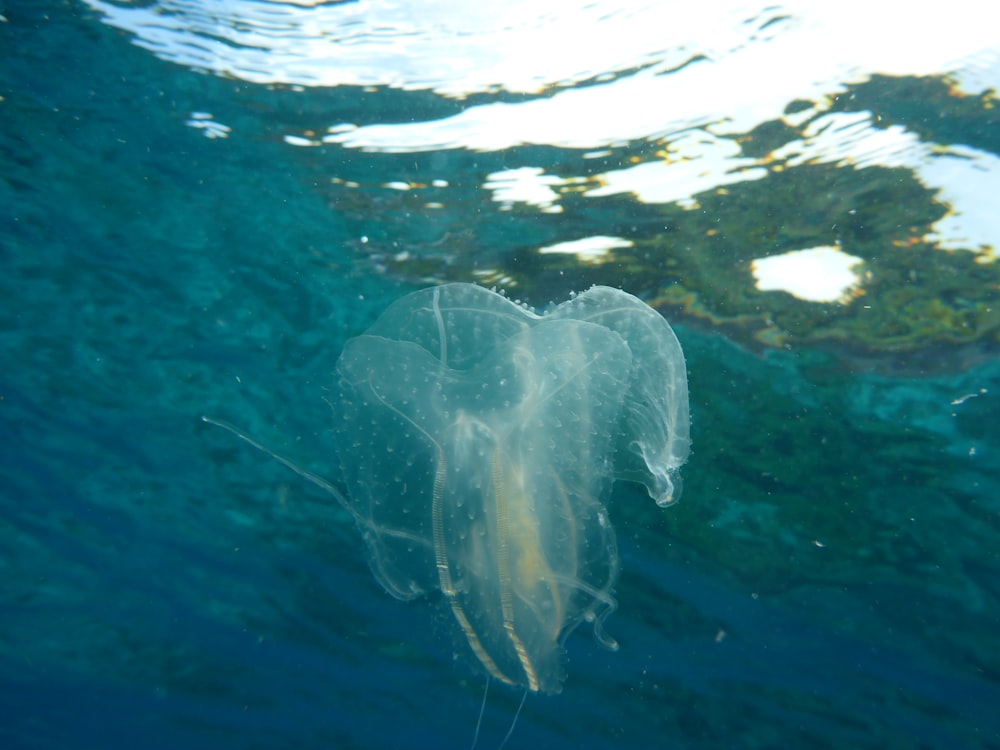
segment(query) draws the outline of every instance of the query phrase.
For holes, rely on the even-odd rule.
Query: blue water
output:
[[[0,748],[464,748],[470,745],[486,679],[457,652],[441,601],[396,602],[372,578],[353,522],[328,495],[199,417],[225,418],[301,465],[336,482],[326,394],[341,345],[367,327],[389,303],[422,284],[395,278],[357,250],[360,236],[395,250],[431,241],[435,222],[414,220],[413,236],[391,236],[375,192],[366,213],[331,200],[330,176],[372,184],[405,178],[415,158],[342,150],[289,148],[280,135],[305,114],[334,110],[344,122],[363,115],[372,97],[347,90],[296,92],[201,75],[156,59],[73,2],[7,3],[0,29],[0,260]],[[529,696],[510,741],[510,748],[999,748],[1000,736],[1000,357],[988,341],[973,359],[924,377],[897,376],[816,348],[752,354],[712,330],[680,322],[675,327],[688,360],[694,453],[685,468],[680,504],[662,511],[635,488],[618,486],[611,509],[623,560],[617,611],[606,624],[621,650],[605,652],[582,627],[567,640],[567,682],[559,696]],[[509,727],[522,694],[494,684],[489,694],[478,747],[495,748]],[[212,139],[184,124],[191,112],[206,111],[255,137]],[[435,164],[454,179],[503,159],[442,152]],[[475,227],[476,242],[532,230],[522,216]],[[382,91],[379,107],[417,106],[401,92]]]

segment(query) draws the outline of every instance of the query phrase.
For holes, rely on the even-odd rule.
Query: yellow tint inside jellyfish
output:
[[[360,524],[375,577],[390,594],[404,601],[440,590],[459,643],[493,678],[534,691],[559,693],[565,675],[562,660],[564,638],[582,621],[592,622],[599,641],[614,649],[601,624],[616,607],[612,592],[620,569],[615,538],[605,505],[615,479],[642,482],[652,499],[664,507],[678,496],[678,471],[689,451],[687,382],[683,354],[674,333],[663,317],[632,295],[607,287],[595,287],[540,316],[496,293],[470,284],[452,284],[416,292],[394,303],[367,333],[348,342],[338,363],[336,443],[348,496],[342,499]]]

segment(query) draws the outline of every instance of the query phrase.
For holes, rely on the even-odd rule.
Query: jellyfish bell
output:
[[[451,284],[416,292],[394,303],[366,333],[348,342],[338,362],[336,443],[350,508],[367,528],[370,567],[384,588],[400,598],[440,590],[469,656],[495,679],[536,692],[559,693],[564,677],[562,654],[564,637],[581,622],[591,622],[599,641],[611,646],[602,624],[616,605],[612,594],[619,570],[617,547],[604,505],[615,479],[641,482],[655,502],[665,505],[675,500],[676,475],[688,452],[687,384],[683,355],[675,335],[663,317],[632,295],[607,287],[594,287],[541,316],[475,284]]]
[[[616,607],[613,591],[619,572],[617,545],[605,504],[616,479],[641,483],[655,503],[666,506],[677,499],[679,470],[689,451],[687,380],[681,345],[665,319],[636,297],[610,287],[594,287],[540,315],[482,287],[459,283],[422,290],[394,302],[367,332],[347,342],[336,367],[334,432],[340,472],[338,485],[302,469],[222,421],[205,419],[232,431],[331,494],[355,518],[365,540],[370,568],[386,592],[403,601],[437,591],[467,660],[497,680],[530,692],[559,693],[565,678],[563,643],[580,622],[591,623],[598,641],[612,650],[618,645],[604,630],[604,621]]]

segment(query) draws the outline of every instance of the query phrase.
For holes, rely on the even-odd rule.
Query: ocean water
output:
[[[446,280],[481,280],[541,308],[595,282],[621,287],[653,303],[673,324],[688,362],[693,444],[679,504],[660,509],[638,488],[617,484],[609,509],[622,560],[617,611],[604,624],[621,649],[608,652],[582,627],[565,640],[567,679],[560,695],[528,695],[507,748],[1000,748],[1000,381],[997,188],[998,27],[961,3],[933,16],[896,19],[902,38],[926,43],[917,53],[890,45],[878,24],[842,4],[736,6],[671,18],[652,5],[513,4],[502,20],[439,2],[403,10],[390,4],[16,1],[0,8],[0,567],[0,748],[466,748],[472,744],[487,678],[457,643],[441,596],[400,603],[372,578],[354,521],[328,494],[201,416],[226,420],[305,469],[338,484],[330,399],[339,351],[403,294]],[[752,261],[818,247],[851,259],[842,286],[817,301],[790,282],[769,291]],[[494,682],[487,696],[477,748],[497,748],[512,723],[523,693]],[[709,91],[714,70],[747,69],[755,85]],[[846,28],[858,36],[831,51],[814,42]],[[839,270],[807,268],[792,276],[839,279]]]

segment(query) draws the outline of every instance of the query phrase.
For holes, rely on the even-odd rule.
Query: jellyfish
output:
[[[496,292],[472,284],[458,283],[421,290],[396,301],[365,334],[348,341],[336,365],[333,428],[340,470],[338,485],[304,470],[225,423],[205,418],[236,433],[330,493],[353,516],[364,540],[371,570],[384,589],[400,601],[438,593],[460,649],[490,677],[529,692],[559,693],[565,678],[564,642],[581,622],[591,623],[596,640],[609,649],[618,649],[603,624],[617,606],[613,593],[620,567],[615,534],[606,508],[612,483],[619,480],[642,484],[653,501],[664,507],[678,499],[679,471],[690,450],[686,365],[679,342],[665,318],[637,298],[618,289],[596,286],[540,315]]]
[[[348,342],[336,366],[336,441],[347,502],[362,531],[374,577],[395,598],[407,600],[441,591],[460,645],[492,678],[536,692],[559,693],[564,677],[563,641],[581,621],[592,623],[596,638],[608,648],[617,648],[602,626],[616,605],[612,592],[620,569],[616,541],[605,504],[614,480],[641,482],[658,506],[675,501],[679,488],[677,473],[689,450],[686,367],[680,346],[666,319],[635,297],[614,288],[594,287],[540,316],[485,287],[459,283],[418,291],[394,303],[368,332]]]

